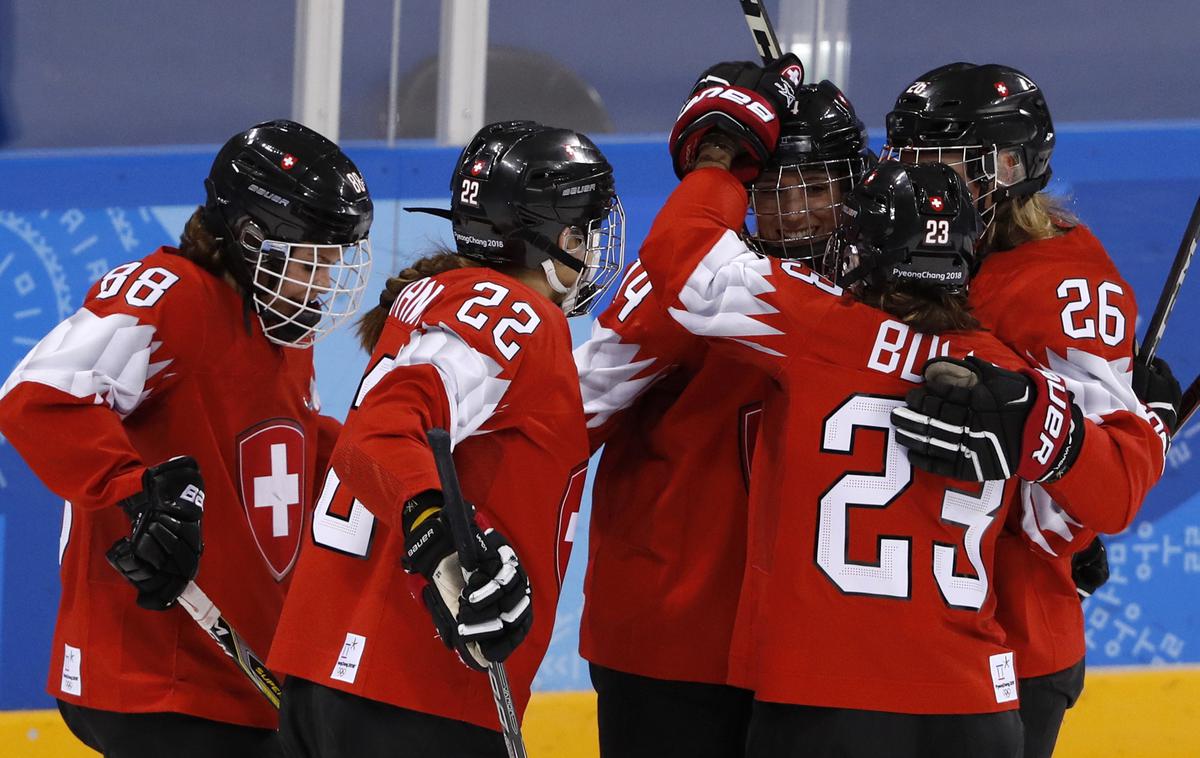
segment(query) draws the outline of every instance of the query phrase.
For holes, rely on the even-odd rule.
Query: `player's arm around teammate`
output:
[[[371,355],[332,460],[269,659],[271,666],[290,675],[284,687],[280,730],[286,745],[298,756],[505,756],[485,664],[505,660],[518,713],[525,709],[532,679],[548,645],[586,472],[588,443],[566,316],[584,312],[620,272],[623,218],[610,165],[598,148],[583,134],[524,121],[487,125],[465,146],[452,175],[451,209],[455,248],[420,260],[389,281],[376,307],[360,323],[361,340]],[[464,577],[442,514],[440,485],[425,434],[431,427],[449,430],[464,497],[475,506],[485,557],[479,569]]]
[[[714,350],[674,322],[660,305],[646,300],[656,296],[645,270],[636,261],[627,271],[609,308],[596,320],[591,338],[575,352],[593,449],[604,445],[593,492],[581,643],[596,691],[601,755],[634,758],[684,753],[697,758],[727,758],[743,751],[754,693],[727,685],[728,657],[745,558],[749,475],[768,380],[761,372]],[[747,242],[757,253],[808,262],[821,255],[839,219],[843,199],[873,161],[864,127],[844,94],[828,81],[795,88],[796,112],[783,111],[778,150],[750,191]],[[785,72],[793,64],[786,60],[777,67]]]
[[[962,180],[948,167],[893,166],[870,172],[845,203],[852,223],[834,249],[850,290],[844,290],[801,263],[759,258],[736,235],[748,203],[742,177],[754,178],[754,159],[775,149],[770,124],[778,106],[746,77],[722,64],[708,73],[723,78],[687,103],[672,135],[672,153],[689,171],[658,217],[641,251],[641,261],[670,316],[683,327],[772,376],[751,474],[747,561],[730,653],[730,683],[755,691],[748,746],[750,755],[848,754],[853,755],[1017,755],[1020,740],[1012,657],[992,616],[993,548],[1015,487],[997,482],[964,490],[950,480],[911,470],[887,417],[921,376],[915,373],[927,356],[979,354],[1018,369],[1024,362],[976,327],[964,302],[980,223]],[[888,629],[887,635],[862,634],[863,629]]]
[[[1116,533],[1127,527],[1163,469],[1166,438],[1164,425],[1138,398],[1131,385],[1136,309],[1132,288],[1123,279],[1098,240],[1046,191],[1056,134],[1044,93],[1030,77],[1008,66],[953,63],[921,75],[900,94],[887,118],[888,143],[882,157],[910,161],[936,160],[952,164],[966,179],[989,226],[981,242],[982,262],[969,296],[975,314],[1003,343],[1063,377],[1073,397],[1071,415],[1081,439],[1068,468],[1058,471],[1052,481],[1022,485],[1021,511],[1013,517],[1019,537],[1001,539],[998,616],[1015,650],[1022,683],[1022,713],[1026,723],[1026,757],[1037,758],[1051,754],[1063,713],[1082,691],[1084,649],[1083,618],[1071,572],[1071,555],[1091,543],[1095,532]]]
[[[49,688],[73,733],[96,750],[115,756],[277,755],[276,713],[174,601],[193,577],[255,649],[268,649],[316,484],[318,452],[337,431],[337,422],[319,415],[310,344],[355,310],[366,276],[373,207],[359,170],[333,143],[299,124],[277,120],[236,135],[218,153],[207,180],[208,200],[188,221],[178,248],[166,247],[109,271],[89,292],[81,308],[34,347],[0,390],[0,430],[51,490],[67,499],[60,558],[63,592],[53,644]],[[113,567],[137,587],[134,592]]]

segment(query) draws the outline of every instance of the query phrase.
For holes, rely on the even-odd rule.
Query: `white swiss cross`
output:
[[[1008,92],[1007,86],[1002,82],[996,82],[994,86],[996,90],[1002,97],[1007,96]]]
[[[254,477],[254,504],[255,508],[268,507],[272,509],[272,536],[277,537],[288,536],[288,506],[300,504],[299,489],[299,475],[287,473],[287,447],[283,444],[272,444],[271,449],[271,472],[268,476]]]
[[[938,211],[942,210],[943,206],[943,200],[937,196],[932,196],[929,201],[930,205],[933,209]]]

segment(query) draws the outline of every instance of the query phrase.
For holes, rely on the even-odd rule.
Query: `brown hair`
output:
[[[980,323],[971,313],[966,294],[950,294],[938,289],[909,284],[898,284],[892,283],[880,289],[865,288],[862,298],[864,302],[887,312],[918,331],[930,334],[937,334],[947,331],[968,331],[980,329]]]
[[[203,206],[198,206],[186,223],[180,238],[178,254],[218,277],[225,277],[226,268],[220,256],[220,243],[203,222]]]
[[[410,284],[421,279],[454,269],[479,266],[476,262],[461,256],[447,248],[441,248],[413,263],[395,276],[389,278],[379,297],[378,305],[365,312],[357,322],[356,329],[361,344],[368,353],[372,353],[381,335],[390,310],[400,292]]]
[[[981,239],[980,248],[985,253],[1009,250],[1027,242],[1054,238],[1063,235],[1080,222],[1066,207],[1066,201],[1045,192],[1039,192],[1031,195],[1007,199],[997,204],[991,224]]]

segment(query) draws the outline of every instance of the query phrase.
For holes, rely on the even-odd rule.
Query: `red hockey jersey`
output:
[[[688,174],[660,213],[641,251],[641,261],[675,321],[726,353],[758,366],[780,385],[766,395],[752,471],[746,571],[730,657],[730,683],[752,689],[762,701],[912,713],[984,713],[1015,708],[1016,686],[1012,655],[1002,644],[1003,632],[994,619],[993,565],[995,543],[1015,489],[1014,481],[967,485],[912,468],[890,425],[890,411],[901,405],[928,357],[971,353],[1011,368],[1024,364],[986,332],[922,335],[882,311],[860,304],[801,264],[757,257],[737,236],[747,204],[745,189],[726,170],[706,169]]]
[[[121,712],[171,711],[256,727],[275,727],[276,713],[225,655],[182,609],[151,613],[135,606],[135,590],[105,561],[105,551],[131,528],[117,501],[140,490],[143,468],[184,453],[197,459],[205,482],[204,550],[197,582],[256,651],[268,650],[314,492],[318,461],[327,459],[338,430],[338,422],[318,415],[311,351],[277,348],[264,337],[256,318],[245,319],[242,298],[226,283],[164,247],[142,260],[117,267],[92,287],[82,308],[41,340],[19,364],[0,391],[0,430],[49,489],[68,500],[60,555],[63,590],[53,645],[48,690],[56,698],[89,707]]]
[[[1008,644],[1017,651],[1020,677],[1041,676],[1073,666],[1085,653],[1082,612],[1071,576],[1070,555],[1088,544],[1096,532],[1115,533],[1127,527],[1163,470],[1166,438],[1162,424],[1134,395],[1131,382],[1137,309],[1132,288],[1123,280],[1097,239],[1082,225],[1060,237],[1027,243],[1012,250],[988,255],[971,285],[970,300],[977,316],[1005,345],[1063,377],[1087,420],[1083,446],[1076,462],[1063,478],[1050,485],[1022,484],[1020,509],[1011,520],[1018,538],[1001,539],[997,586],[999,601],[997,616],[1008,633]]]
[[[729,649],[744,566],[750,457],[756,437],[767,378],[757,369],[719,354],[674,323],[660,306],[644,302],[654,294],[646,272],[634,261],[611,304],[595,323],[590,339],[575,351],[592,449],[604,445],[594,486],[589,534],[589,559],[580,637],[580,653],[589,661],[617,670],[661,679],[726,684]]]
[[[487,675],[467,669],[434,635],[434,625],[401,567],[404,540],[399,527],[402,504],[422,491],[441,488],[424,432],[438,426],[451,432],[463,493],[513,544],[533,587],[533,630],[505,665],[520,713],[527,703],[532,679],[548,645],[586,474],[587,439],[568,329],[563,313],[545,298],[514,279],[487,268],[463,268],[411,283],[398,297],[363,378],[332,459],[268,662],[277,670],[377,701],[499,730]]]

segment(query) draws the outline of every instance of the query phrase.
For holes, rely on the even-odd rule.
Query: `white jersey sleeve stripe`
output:
[[[0,389],[1,398],[22,382],[40,383],[81,399],[94,398],[97,404],[107,404],[123,418],[131,413],[149,396],[145,383],[170,365],[170,360],[152,362],[151,357],[162,344],[154,339],[155,327],[138,322],[136,317],[126,314],[111,314],[101,317],[86,309],[81,309],[52,330],[25,356]]]
[[[697,335],[733,338],[757,337],[779,335],[781,331],[753,317],[778,313],[777,309],[761,299],[761,295],[776,291],[770,280],[771,262],[750,251],[734,231],[727,230],[691,273],[679,294],[680,308],[669,308],[671,315],[684,328]],[[772,355],[782,354],[757,344],[746,342],[749,346]]]
[[[474,349],[456,333],[444,324],[424,326],[412,332],[409,341],[394,358],[382,361],[364,382],[355,403],[356,408],[385,375],[398,366],[431,365],[437,370],[444,387],[449,406],[452,446],[477,433],[499,408],[510,382],[500,378],[501,367],[494,359]]]
[[[633,360],[641,348],[638,344],[622,342],[619,334],[596,321],[589,339],[574,351],[587,425],[589,429],[601,426],[615,413],[629,406],[650,386],[661,377],[668,366],[645,376],[636,376],[655,362],[654,356],[638,361]]]
[[[1132,413],[1157,427],[1150,416],[1151,411],[1142,404],[1132,389],[1132,358],[1125,357],[1111,361],[1083,350],[1068,347],[1064,357],[1047,348],[1048,368],[1061,376],[1085,418],[1102,425],[1104,416],[1120,412]],[[1081,525],[1073,519],[1037,484],[1023,483],[1021,488],[1022,516],[1022,528],[1033,544],[1054,557],[1058,553],[1050,546],[1047,536],[1052,535],[1069,542]],[[1161,435],[1165,456],[1167,438]]]

